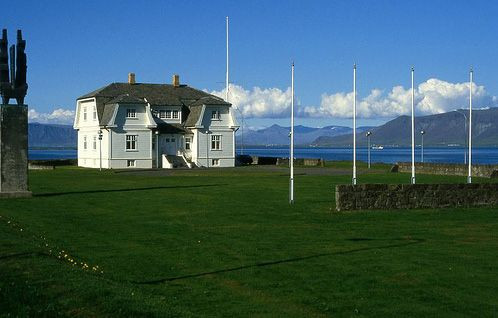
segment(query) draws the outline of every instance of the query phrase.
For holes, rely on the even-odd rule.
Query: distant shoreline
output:
[[[28,147],[28,150],[77,150],[77,147]]]
[[[243,145],[242,148],[239,144],[236,148],[237,150],[244,149],[285,149],[289,148],[289,145]],[[298,149],[337,149],[352,148],[352,145],[330,146],[318,146],[300,145],[296,145],[295,148]],[[467,149],[467,147],[463,145],[459,146],[447,145],[427,145],[423,144],[425,149],[443,148],[454,149]],[[381,145],[386,149],[398,149],[411,148],[411,145]],[[498,149],[498,145],[480,145],[478,146],[472,146],[472,149]],[[367,148],[367,145],[357,145],[357,148]],[[421,146],[420,144],[416,144],[415,147],[420,148]]]

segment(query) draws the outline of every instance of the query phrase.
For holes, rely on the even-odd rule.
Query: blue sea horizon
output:
[[[466,148],[456,147],[424,147],[424,162],[429,163],[447,163],[462,164],[465,162]],[[352,148],[295,148],[295,158],[321,158],[325,160],[336,161],[345,161],[352,160]],[[411,147],[385,147],[383,150],[371,149],[371,162],[380,163],[411,162]],[[28,160],[77,159],[77,150],[72,149],[66,150],[38,150],[30,149],[28,152]],[[237,154],[242,154],[256,156],[281,157],[289,157],[289,147],[251,147],[237,149]],[[472,148],[472,160],[473,164],[498,164],[498,148]],[[364,147],[357,149],[357,160],[366,162],[368,159],[368,149]],[[422,162],[420,146],[415,149],[415,158],[416,162]]]

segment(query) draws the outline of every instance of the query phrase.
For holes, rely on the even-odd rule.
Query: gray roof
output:
[[[124,83],[113,83],[77,98],[78,100],[95,97],[96,101],[99,120],[101,125],[107,125],[112,117],[116,103],[144,103],[145,99],[153,106],[181,106],[188,107],[190,111],[184,123],[185,126],[192,126],[196,123],[201,112],[199,109],[203,105],[226,105],[231,106],[231,104],[224,101],[223,99],[200,90],[192,88],[186,85],[181,85],[177,87],[169,84],[154,84],[138,83],[134,84]]]
[[[134,96],[130,96],[129,94],[124,94],[116,97],[105,103],[108,104],[118,104],[116,103],[125,104],[146,104],[146,103],[143,98],[139,98]]]
[[[221,104],[227,104],[224,100],[218,97],[211,95],[206,96],[202,97],[190,104],[190,106],[194,106],[211,105],[220,105],[220,100],[224,102]]]
[[[202,111],[202,105],[198,105],[200,106],[190,106],[189,108],[190,112],[185,122],[184,123],[185,127],[194,127],[198,120],[201,115]]]
[[[157,127],[158,131],[162,134],[168,134],[187,133],[191,133],[191,131],[185,128],[180,124],[179,124],[159,123]]]

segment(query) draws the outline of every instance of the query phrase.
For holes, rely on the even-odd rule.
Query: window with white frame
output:
[[[171,110],[166,110],[165,114],[165,118],[167,119],[171,119]]]
[[[159,110],[159,118],[161,119],[165,119],[166,117],[166,110]]]
[[[87,108],[85,105],[83,108],[83,120],[86,121],[87,119]]]
[[[136,160],[127,160],[127,167],[136,167]]]
[[[220,115],[219,110],[213,110],[211,113],[211,119],[215,120],[219,120],[220,119]]]
[[[219,159],[212,159],[212,166],[219,166]]]
[[[83,149],[86,150],[87,148],[87,136],[84,136],[83,139]]]
[[[185,150],[190,150],[191,148],[191,139],[190,137],[186,137],[185,140]]]
[[[126,135],[126,150],[128,151],[132,151],[137,150],[137,135]]]
[[[97,148],[97,136],[94,136],[93,139],[93,150],[96,150]]]
[[[220,135],[212,135],[211,138],[211,150],[221,150],[222,148],[222,136]]]
[[[128,108],[127,110],[126,117],[129,118],[136,118],[136,109],[134,108]]]
[[[93,109],[93,119],[94,121],[97,120],[97,110],[95,106]]]
[[[178,119],[179,117],[179,112],[178,110],[174,110],[172,113],[173,117],[172,115],[173,119]]]

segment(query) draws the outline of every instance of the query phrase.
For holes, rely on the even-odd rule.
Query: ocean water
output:
[[[352,160],[352,148],[295,148],[295,158],[322,158],[326,160],[339,161],[343,161]],[[436,148],[428,147],[424,148],[424,162],[441,163],[464,163],[466,153],[466,149],[455,147]],[[411,162],[411,148],[385,148],[382,150],[371,149],[371,162],[395,163],[396,162]],[[67,159],[77,159],[77,150],[28,150],[28,156],[30,160]],[[498,164],[498,148],[476,148],[472,150],[472,162],[476,164]],[[245,154],[259,156],[282,157],[289,157],[289,148],[277,147],[273,148],[251,148],[237,149],[237,154]],[[357,160],[366,162],[368,153],[366,148],[357,148]],[[415,161],[421,162],[421,149],[416,147],[415,154]]]
[[[28,159],[31,160],[41,160],[62,159],[77,159],[77,150],[35,150],[29,149],[28,152]]]
[[[343,161],[352,160],[353,156],[353,152],[352,148],[294,148],[295,158],[322,158],[326,160],[337,161]],[[436,148],[428,147],[424,147],[424,162],[433,163],[464,163],[467,152],[465,148],[453,147]],[[381,150],[373,149],[370,150],[371,162],[393,163],[398,162],[411,162],[411,148],[386,148]],[[472,150],[472,164],[498,164],[498,148],[476,148]],[[289,148],[248,148],[236,150],[238,154],[246,154],[259,156],[282,157],[289,157]],[[367,162],[368,158],[368,148],[357,148],[357,160]],[[421,152],[421,148],[415,148],[415,162],[422,162]]]

